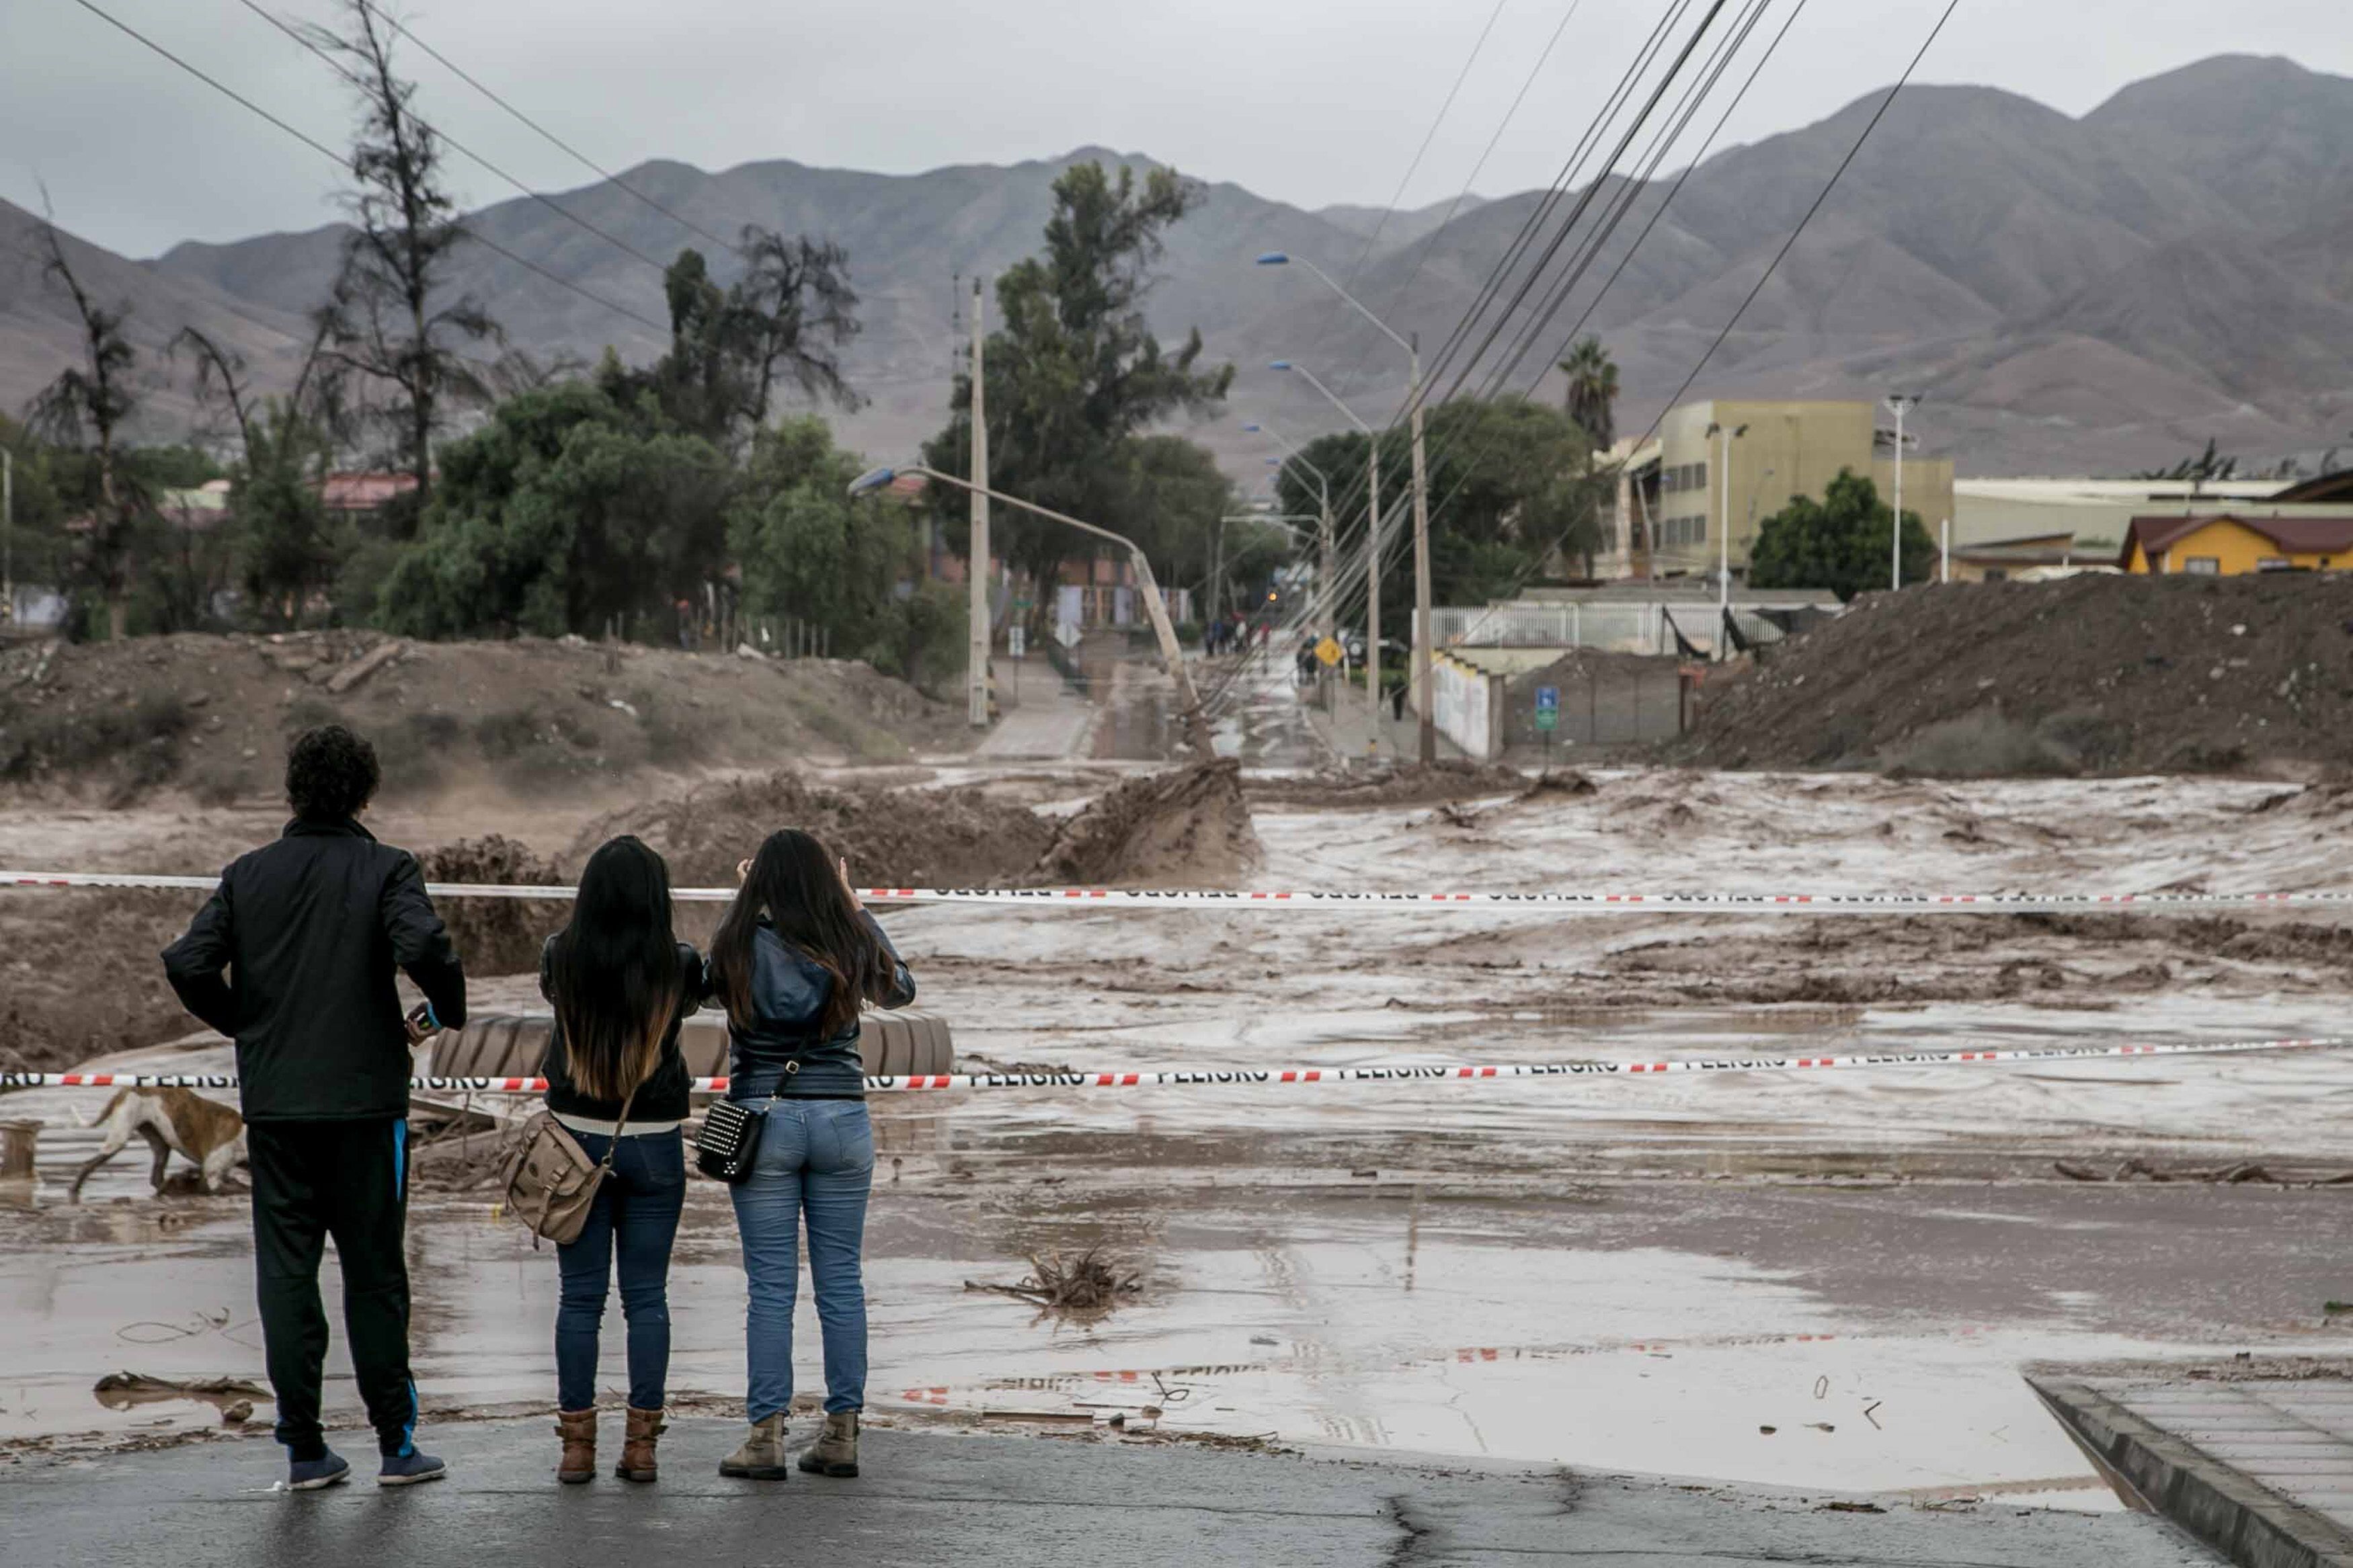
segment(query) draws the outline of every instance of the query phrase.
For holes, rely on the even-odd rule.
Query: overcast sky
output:
[[[1567,25],[1474,184],[1488,195],[1547,184],[1596,104],[1661,13],[1664,0],[1507,0],[1474,58],[1494,0],[871,0],[826,5],[755,0],[410,0],[399,13],[424,40],[609,169],[660,155],[714,169],[767,158],[906,174],[952,163],[1009,163],[1100,143],[1302,205],[1389,204],[1466,58],[1469,75],[1403,196],[1408,206],[1451,198],[1462,187],[1555,30]],[[153,256],[182,238],[225,239],[329,221],[335,171],[322,157],[134,43],[72,0],[0,0],[9,19],[0,57],[0,197],[34,207],[46,180],[60,226],[132,256]],[[2353,76],[2353,34],[2344,0],[1963,0],[1915,80],[1992,84],[2080,114],[2126,83],[2222,51],[2286,55],[2316,69]],[[1945,0],[1811,0],[1725,134],[1743,141],[1816,120],[1899,73]],[[237,0],[93,0],[97,5],[332,146],[344,140],[351,113],[341,82]],[[560,190],[594,176],[413,49],[420,112],[532,185]],[[513,194],[490,174],[451,161],[470,205]],[[276,15],[328,19],[333,0],[274,0]]]

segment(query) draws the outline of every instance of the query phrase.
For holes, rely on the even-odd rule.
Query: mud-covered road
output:
[[[2179,1351],[2334,1349],[2325,1302],[2352,1296],[2353,1187],[2309,1184],[2353,1169],[2353,1059],[2312,1053],[1853,1072],[1094,1091],[1034,1089],[876,1101],[881,1157],[871,1252],[876,1418],[1107,1431],[1103,1423],[1736,1479],[2091,1507],[2109,1500],[2015,1374],[2021,1363]],[[927,907],[886,917],[967,1064],[1123,1068],[1739,1057],[1973,1044],[2192,1041],[2339,1032],[2353,985],[2353,936],[2290,917],[1577,917],[1466,910],[1183,912]],[[1334,806],[1296,787],[1254,811],[1268,888],[1780,891],[2261,889],[2341,887],[2345,866],[2325,798],[2218,779],[1940,784],[1868,776],[1597,773],[1593,793],[1390,807]],[[93,1183],[89,1205],[0,1215],[0,1436],[37,1447],[102,1445],[218,1419],[205,1404],[100,1407],[91,1382],[118,1367],[169,1377],[259,1374],[247,1251],[234,1199],[147,1202],[128,1158]],[[428,1405],[484,1410],[547,1398],[554,1261],[490,1214],[487,1192],[425,1194],[413,1213],[419,1377]],[[739,1391],[743,1289],[723,1194],[698,1185],[673,1276],[674,1385],[717,1412]],[[1057,1321],[975,1285],[1018,1281],[1034,1256],[1101,1245],[1134,1267],[1143,1288],[1106,1316]],[[1065,809],[1104,782],[1088,767],[954,762],[923,775]],[[1229,735],[1300,754],[1303,730],[1271,683]],[[88,1148],[60,1127],[42,1145],[53,1173]],[[63,1114],[63,1094],[14,1098],[9,1113]],[[512,981],[482,986],[485,1005],[531,1000]],[[37,824],[0,822],[0,847],[37,837]],[[2252,1164],[2268,1180],[2199,1180]]]

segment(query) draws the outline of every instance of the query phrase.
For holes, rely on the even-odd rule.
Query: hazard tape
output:
[[[2353,1037],[2182,1043],[2131,1043],[2113,1046],[2018,1047],[1863,1055],[1658,1060],[1599,1059],[1545,1064],[1447,1065],[1255,1068],[1180,1068],[1055,1073],[982,1073],[867,1077],[868,1092],[1051,1089],[1241,1088],[1260,1085],[1386,1083],[1884,1068],[2331,1049],[2353,1045]],[[46,1088],[170,1088],[225,1089],[238,1087],[235,1074],[44,1073],[0,1072],[0,1089]],[[536,1077],[428,1076],[411,1079],[411,1090],[445,1094],[534,1094],[546,1092],[547,1079]],[[731,1080],[719,1077],[691,1079],[694,1091],[723,1094]]]
[[[860,898],[871,903],[1053,908],[1178,910],[1329,909],[1350,910],[1436,909],[1536,910],[1598,914],[1794,914],[2085,913],[2119,910],[2167,912],[2256,909],[2353,909],[2353,891],[2318,889],[2230,893],[2168,891],[2084,893],[1789,893],[1553,891],[1530,892],[1031,889],[876,888],[858,889]],[[216,877],[0,869],[0,888],[177,889],[208,891],[217,885]],[[577,889],[557,885],[434,883],[427,888],[433,897],[569,900]],[[671,896],[681,901],[725,902],[736,896],[731,888],[675,888]]]

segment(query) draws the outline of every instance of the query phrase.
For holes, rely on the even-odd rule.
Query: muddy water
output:
[[[2319,1304],[2344,1296],[2353,1189],[2064,1182],[2053,1162],[2189,1172],[2249,1159],[2301,1180],[2353,1167],[2347,1058],[2314,1054],[1878,1072],[997,1095],[877,1102],[881,1157],[871,1262],[876,1414],[1134,1423],[1796,1484],[1971,1491],[2090,1505],[2104,1498],[2016,1376],[2021,1363],[2190,1350],[2334,1348]],[[1561,918],[1467,910],[1113,914],[944,908],[891,913],[893,932],[968,1057],[1071,1067],[1314,1065],[1803,1053],[1969,1042],[2085,1043],[2294,1035],[2341,1029],[2353,969],[2330,939],[2291,921]],[[2343,879],[2330,837],[2284,813],[2251,811],[2277,786],[2186,780],[1967,784],[1650,772],[1603,773],[1595,795],[1461,810],[1261,808],[1269,887],[1366,889],[1935,889],[2328,887]],[[118,1368],[168,1377],[257,1375],[248,1254],[234,1198],[148,1204],[128,1156],[93,1181],[90,1205],[0,1216],[0,1435],[217,1423],[212,1405],[105,1409],[90,1385]],[[431,1405],[545,1399],[554,1264],[469,1195],[419,1200],[412,1238],[420,1379]],[[698,1186],[674,1278],[675,1387],[727,1397],[740,1383],[742,1287],[723,1194]],[[1031,1253],[1102,1242],[1134,1262],[1145,1288],[1097,1322],[1040,1321],[1022,1303],[964,1286],[1018,1279]],[[1293,722],[1271,690],[1229,730],[1262,755]],[[56,1127],[42,1146],[53,1184],[88,1151],[88,1135]],[[1087,784],[1029,769],[1018,786],[1044,801]],[[62,1117],[68,1099],[26,1095],[10,1110]],[[817,1388],[812,1322],[804,1310],[803,1387]],[[622,1377],[616,1311],[605,1377]]]

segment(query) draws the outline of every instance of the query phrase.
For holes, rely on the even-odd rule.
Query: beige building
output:
[[[1841,470],[1871,476],[1884,500],[1893,499],[1894,474],[1893,431],[1879,435],[1880,409],[1862,401],[1712,400],[1679,405],[1662,418],[1656,439],[1638,448],[1626,442],[1611,457],[1622,463],[1614,523],[1595,564],[1599,575],[1661,577],[1713,573],[1725,552],[1728,526],[1729,563],[1735,574],[1744,574],[1758,525],[1798,494],[1820,500]],[[1918,516],[1934,540],[1954,510],[1954,483],[1951,459],[1907,457],[1904,464],[1904,508]]]

